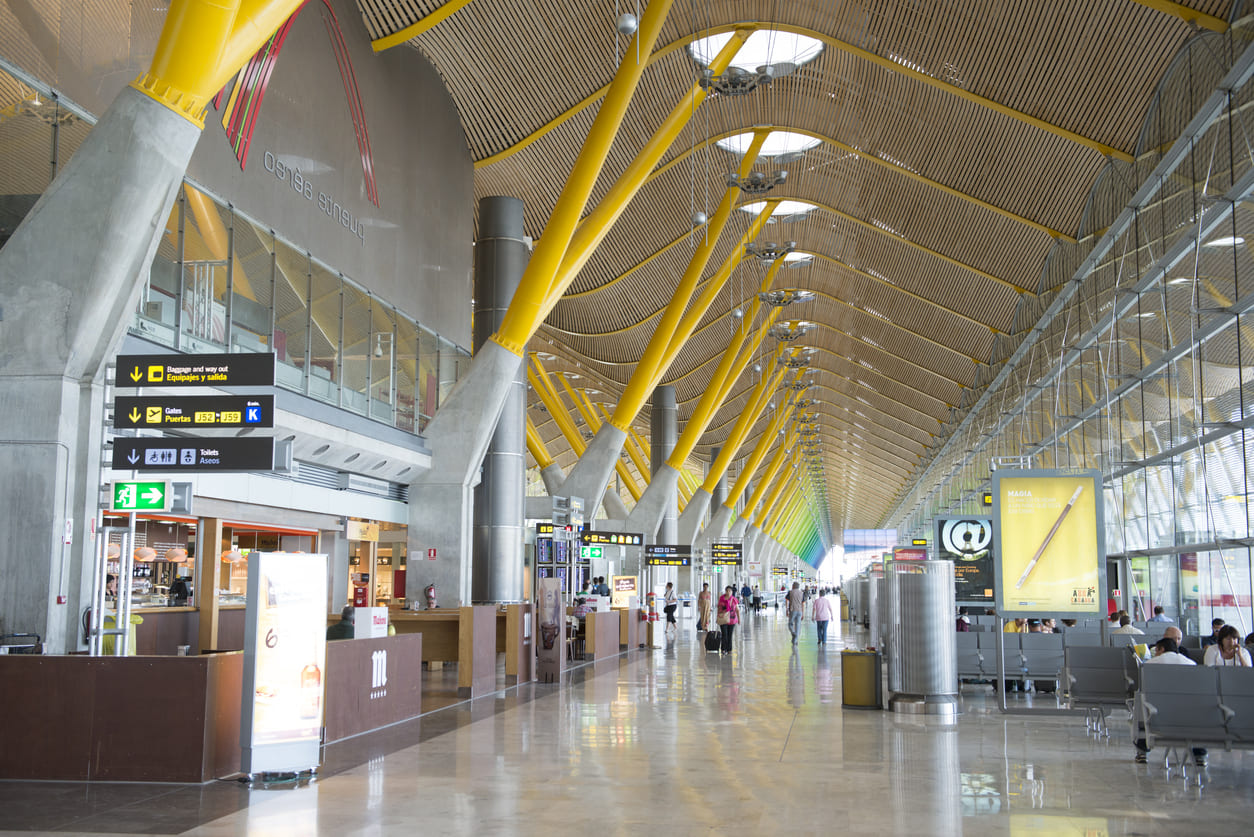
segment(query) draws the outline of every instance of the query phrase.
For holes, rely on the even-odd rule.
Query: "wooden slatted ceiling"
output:
[[[803,342],[820,348],[816,371],[823,424],[833,443],[825,448],[836,525],[873,525],[933,443],[929,435],[976,378],[972,359],[991,356],[996,336],[979,324],[1009,331],[1020,299],[1010,288],[840,215],[896,231],[913,243],[1017,285],[1034,288],[1053,242],[1035,229],[830,145],[790,165],[790,182],[771,197],[793,196],[830,205],[803,221],[770,226],[760,240],[792,240],[828,258],[780,276],[775,287],[798,286],[818,291],[820,299],[787,316],[805,316],[823,325]],[[693,248],[685,238],[694,190],[699,208],[711,211],[734,159],[720,150],[693,149],[708,137],[767,123],[819,133],[1002,209],[1065,233],[1075,232],[1102,158],[1091,150],[830,46],[818,60],[761,91],[737,100],[712,97],[666,159],[692,154],[647,185],[586,266],[541,333],[613,396],[627,381]],[[767,17],[822,32],[1124,151],[1131,151],[1162,69],[1190,33],[1182,21],[1122,0],[1079,0],[1063,5],[997,2],[919,4],[902,0],[778,4],[749,0],[717,0],[700,9],[701,21],[674,9],[659,43],[671,45],[702,26]],[[612,5],[477,0],[412,43],[433,59],[458,104],[476,160],[506,149],[610,80],[612,72]],[[593,106],[525,149],[476,172],[477,194],[514,194],[525,200],[527,232],[538,236],[596,112]],[[668,374],[676,383],[682,419],[692,411],[727,343],[733,306],[746,307],[762,278],[759,265],[744,265],[723,290]],[[596,203],[693,80],[693,65],[682,48],[650,66],[589,204]],[[359,0],[372,34],[387,34],[439,7],[435,0]],[[743,409],[755,375],[746,372],[697,450],[721,441]],[[712,274],[751,218],[738,212],[705,271]],[[1193,8],[1223,17],[1231,3],[1201,0]],[[854,422],[878,455],[851,449]],[[554,429],[544,431],[557,452],[565,446]]]

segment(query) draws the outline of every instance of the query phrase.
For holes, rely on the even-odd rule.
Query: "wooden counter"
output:
[[[586,634],[585,659],[591,658],[594,663],[620,654],[619,640],[621,615],[612,611],[590,612],[586,618]]]
[[[0,705],[10,710],[0,714],[0,779],[203,782],[238,772],[240,765],[239,723],[243,654],[218,654],[202,656],[116,657],[0,655]]]
[[[422,652],[423,636],[419,634],[399,634],[395,636],[367,639],[328,641],[325,691],[324,742],[331,743],[421,715]],[[374,675],[375,655],[381,652],[384,665],[382,683],[378,683]]]
[[[458,641],[461,613],[459,608],[441,608],[424,611],[389,610],[389,620],[398,635],[415,633],[423,635],[422,662],[458,662]],[[328,617],[328,625],[339,621],[339,614]]]
[[[201,651],[238,651],[243,649],[246,606],[242,605],[222,605],[219,609],[219,636],[217,647],[213,649],[198,649],[200,609],[193,607],[150,607],[134,608],[133,613],[141,617],[144,621],[135,627],[136,649],[138,655],[156,655],[175,656],[180,645],[189,645],[189,653],[194,655]]]

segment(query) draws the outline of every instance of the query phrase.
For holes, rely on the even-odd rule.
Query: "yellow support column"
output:
[[[651,54],[671,6],[672,0],[654,0],[646,7],[636,36],[630,43],[591,129],[534,251],[499,330],[491,339],[504,348],[521,357],[528,341],[547,315],[546,302],[575,230],[645,68],[645,57]]]
[[[611,424],[625,433],[654,388],[654,382],[660,379],[663,362],[684,312],[713,251],[729,219],[739,191],[738,187],[729,187],[708,227],[703,241],[694,254],[649,342],[615,410]],[[737,176],[743,178],[750,172],[768,132],[755,132],[755,136],[741,162]]]
[[[788,487],[796,485],[796,466],[800,458],[798,453],[794,453],[793,459],[788,468],[783,471],[766,500],[761,506],[753,523],[759,529],[765,531],[771,513]]]
[[[561,383],[574,403],[594,435],[601,427],[601,421],[594,406],[588,398],[585,392],[571,387],[564,376],[561,376]],[[620,459],[615,461],[615,469],[635,501],[639,500],[642,493],[641,488],[624,463]]]
[[[727,509],[734,510],[737,501],[743,493],[774,441],[777,434],[795,410],[798,399],[792,399],[776,415],[768,425],[766,432],[762,435],[724,502]],[[797,380],[804,370],[799,370],[793,380]]]
[[[787,459],[794,463],[799,455],[799,449],[794,449],[797,433],[797,426],[794,422],[790,427],[782,444],[778,448],[767,469],[744,508],[743,514],[747,519],[752,515],[768,489],[773,483]]]
[[[547,450],[547,446],[531,419],[527,415],[525,427],[527,447],[538,467],[542,470],[554,464],[554,460]]]
[[[724,441],[718,457],[712,466],[702,487],[709,494],[713,493],[745,439],[752,426],[757,420],[786,371],[786,367],[780,366],[776,369],[767,371],[751,395],[749,402],[752,406],[744,411],[728,438]]]

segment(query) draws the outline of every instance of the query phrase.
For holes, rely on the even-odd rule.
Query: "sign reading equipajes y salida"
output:
[[[117,360],[115,386],[120,387],[176,387],[199,386],[223,387],[246,386],[273,386],[275,373],[275,355],[271,353],[224,353],[218,354],[118,355]]]

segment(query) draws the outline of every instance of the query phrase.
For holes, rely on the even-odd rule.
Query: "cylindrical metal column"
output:
[[[949,561],[912,561],[890,561],[885,574],[889,589],[889,673],[890,707],[897,712],[952,716],[957,714],[956,639],[952,625],[954,609],[953,563]]]
[[[664,385],[655,388],[652,397],[651,420],[651,473],[656,474],[661,466],[665,464],[677,442],[677,410],[674,386]],[[678,512],[677,505],[673,500],[668,504],[659,526],[656,542],[663,544],[673,544],[678,542]]]
[[[471,599],[476,603],[517,602],[523,597],[525,460],[525,415],[526,397],[523,369],[521,365],[511,387],[483,464],[482,480],[475,490]],[[524,237],[523,202],[515,198],[495,196],[482,199],[479,206],[479,235],[475,248],[474,277],[474,346],[477,351],[500,326],[529,259]]]

